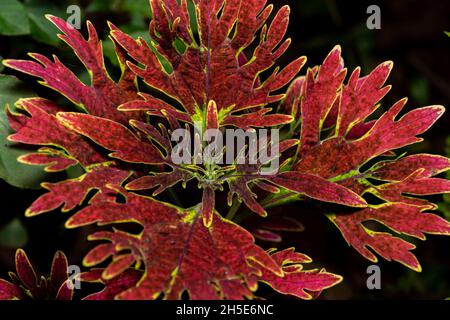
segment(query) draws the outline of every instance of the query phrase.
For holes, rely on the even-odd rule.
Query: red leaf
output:
[[[227,116],[223,122],[223,125],[229,125],[238,127],[247,130],[253,127],[269,127],[281,125],[289,123],[294,119],[290,116],[279,114],[266,114],[272,110],[270,109],[261,109],[257,111],[247,114],[240,115],[234,116],[233,115]]]
[[[420,265],[415,256],[410,251],[416,247],[405,240],[393,236],[388,233],[374,231],[363,225],[363,222],[370,221],[376,221],[385,225],[394,231],[425,240],[425,233],[450,235],[450,223],[436,215],[429,213],[423,213],[419,207],[401,203],[391,203],[361,210],[352,214],[330,215],[329,217],[341,231],[346,241],[351,245],[362,255],[371,261],[376,262],[378,258],[368,249],[370,248],[387,260],[392,260],[397,261],[414,270],[420,271]]]
[[[140,92],[140,96],[146,100],[133,100],[125,103],[119,106],[118,110],[130,112],[131,111],[146,111],[150,115],[154,116],[165,117],[167,113],[179,120],[186,122],[192,122],[190,115],[177,109],[174,107],[159,99],[153,97],[147,94],[141,93]]]
[[[0,300],[16,300],[24,298],[25,296],[21,289],[15,285],[9,282],[2,279],[0,279]]]
[[[62,284],[58,291],[55,299],[58,300],[64,300],[62,301],[68,300],[72,300],[74,292],[71,281],[69,280],[68,280]]]
[[[423,169],[419,169],[401,181],[384,184],[373,188],[373,193],[381,198],[391,202],[400,202],[412,204],[424,207],[424,208],[432,209],[436,207],[425,200],[403,196],[403,194],[415,195],[417,196],[450,193],[450,181],[445,179],[423,177]]]
[[[219,127],[219,117],[217,107],[214,101],[210,101],[207,108],[206,115],[206,130],[211,129],[218,129]]]
[[[322,124],[331,108],[337,96],[337,91],[345,78],[346,70],[342,68],[341,51],[340,47],[335,47],[327,57],[314,78],[312,71],[308,71],[306,78],[304,93],[305,97],[301,105],[302,122],[301,133],[301,144],[300,149],[302,154],[319,142]]]
[[[39,148],[39,153],[29,154],[19,157],[18,160],[23,163],[34,165],[45,165],[45,171],[50,172],[58,172],[63,171],[77,164],[79,162],[74,159],[69,157],[64,153],[54,149],[48,148]]]
[[[17,250],[15,259],[17,274],[22,282],[26,288],[32,288],[36,287],[38,282],[36,274],[33,267],[30,262],[26,254],[22,249]]]
[[[390,181],[400,181],[406,178],[419,169],[423,169],[422,176],[425,177],[431,177],[450,169],[450,159],[442,156],[425,154],[418,154],[405,157],[395,161],[386,161],[377,163],[372,170],[372,177],[383,180]]]
[[[307,174],[303,174],[298,172],[284,172],[268,179],[270,181],[289,190],[302,194],[314,199],[322,201],[335,203],[355,207],[364,207],[368,204],[361,197],[352,191],[338,184],[330,182],[320,177]]]
[[[258,214],[263,217],[267,216],[266,210],[256,201],[257,195],[249,189],[249,184],[259,176],[250,177],[244,176],[239,177],[231,179],[227,181],[229,186],[228,201],[228,205],[231,206],[232,204],[232,198],[235,193],[238,197],[239,201],[243,201],[248,208],[252,211]]]
[[[50,277],[50,281],[52,285],[56,288],[61,288],[61,287],[68,278],[68,262],[66,257],[63,252],[59,251],[57,252],[56,252],[52,263]]]
[[[248,261],[253,261],[260,268],[266,268],[280,274],[280,269],[264,251],[253,244],[253,238],[247,232],[236,225],[226,221],[216,214],[210,228],[206,228],[198,217],[198,211],[180,211],[175,208],[148,198],[127,194],[127,204],[111,203],[95,203],[75,214],[67,223],[67,227],[75,227],[95,223],[108,224],[129,221],[137,222],[145,228],[139,237],[116,230],[115,232],[100,232],[90,237],[93,241],[102,239],[110,241],[116,249],[115,257],[123,250],[130,250],[136,262],[143,261],[147,271],[138,285],[121,294],[120,298],[133,299],[147,299],[154,298],[162,294],[167,298],[179,298],[184,290],[188,291],[192,299],[215,299],[222,297],[233,299],[242,298],[239,292],[246,292],[246,296],[251,296],[251,290],[255,290],[254,276],[259,270],[248,265]],[[233,294],[220,290],[223,283],[227,288],[230,282],[239,287],[248,289],[238,291]],[[102,246],[103,250],[110,251],[109,247]],[[219,293],[215,290],[219,287]]]
[[[106,119],[78,113],[60,113],[56,116],[60,122],[70,129],[91,139],[101,146],[109,150],[114,151],[110,156],[124,161],[131,162],[151,164],[162,163],[162,158],[160,152],[152,145],[138,139],[131,131],[121,124]]]
[[[296,165],[295,169],[300,172],[316,174],[325,178],[330,178],[347,174],[353,170],[357,170],[363,164],[369,160],[386,152],[395,149],[420,141],[422,140],[415,136],[426,131],[442,114],[444,110],[443,107],[437,106],[427,107],[411,111],[405,115],[398,121],[394,121],[395,116],[400,112],[407,100],[402,100],[397,103],[377,121],[370,131],[363,137],[354,141],[346,141],[341,137],[337,137],[325,140],[321,144],[314,147],[308,153],[304,155]]]
[[[376,120],[369,119],[390,87],[384,85],[392,67],[390,62],[382,64],[362,78],[358,67],[344,84],[345,73],[339,45],[333,49],[321,65],[308,70],[306,76],[296,77],[307,58],[299,57],[281,69],[274,65],[289,47],[291,39],[284,40],[291,10],[284,5],[268,23],[273,6],[263,0],[195,1],[189,4],[184,0],[151,0],[150,45],[140,38],[136,40],[110,24],[112,40],[122,72],[119,82],[112,81],[106,70],[101,42],[91,23],[87,23],[88,39],[61,18],[48,17],[64,34],[59,36],[72,48],[91,76],[92,85],[85,85],[56,57],[51,60],[41,55],[30,54],[35,61],[6,60],[6,65],[42,79],[43,84],[60,92],[89,114],[80,113],[40,98],[19,100],[16,114],[7,108],[6,114],[14,133],[9,140],[34,146],[50,146],[19,158],[22,162],[46,166],[48,171],[63,171],[79,162],[86,173],[77,179],[42,184],[49,191],[32,204],[26,215],[35,215],[62,207],[63,212],[85,205],[67,221],[68,228],[96,224],[104,227],[88,239],[102,241],[85,256],[84,263],[87,268],[103,263],[105,267],[84,274],[84,281],[100,282],[105,288],[86,299],[123,299],[180,298],[185,291],[194,299],[253,299],[258,281],[266,282],[279,292],[307,299],[318,296],[322,290],[338,283],[342,278],[319,269],[303,271],[303,263],[312,262],[310,258],[291,249],[267,252],[255,244],[251,234],[232,222],[223,219],[216,210],[216,189],[218,205],[222,199],[223,184],[229,184],[228,203],[232,205],[234,193],[251,210],[262,216],[267,216],[266,208],[294,200],[320,201],[315,210],[322,209],[342,232],[345,240],[369,260],[376,261],[376,253],[389,260],[396,260],[418,271],[421,267],[411,251],[414,245],[387,232],[379,232],[375,223],[382,223],[394,232],[424,239],[426,233],[449,234],[450,224],[439,216],[423,212],[436,206],[419,196],[450,192],[449,181],[433,176],[450,168],[449,160],[440,156],[422,155],[395,158],[394,150],[422,141],[417,136],[425,132],[443,113],[443,106],[431,106],[410,111],[398,118],[407,100],[401,100]],[[203,131],[196,135],[193,144],[199,145],[204,130],[233,126],[245,129],[277,126],[281,131],[278,154],[274,156],[282,164],[273,176],[261,174],[266,162],[246,165],[174,164],[170,159],[172,147],[171,133],[183,125],[189,130],[199,121]],[[67,260],[61,252],[55,256],[50,277],[37,277],[23,251],[18,251],[17,276],[12,274],[13,283],[0,280],[0,297],[71,299],[74,293],[67,279]],[[125,190],[139,191],[155,188],[154,197],[180,181],[184,185],[194,177],[203,191],[202,203],[184,210]],[[280,242],[281,236],[273,231],[300,231],[302,226],[289,218],[258,223],[243,222],[261,239]],[[140,92],[136,85],[138,78],[149,85],[154,96]],[[191,23],[197,23],[198,37],[194,36]],[[369,193],[378,197],[376,206],[372,202]],[[235,203],[229,216],[237,211],[239,203]],[[278,102],[278,115],[270,105]],[[273,193],[261,203],[258,198]],[[237,221],[247,218],[244,211]],[[126,224],[125,229],[117,228],[117,224]],[[266,141],[263,148],[273,150]],[[289,85],[286,95],[280,90]],[[121,186],[132,176],[125,189]],[[344,210],[335,204],[351,207]],[[93,189],[96,194],[86,200]],[[141,225],[135,230],[130,224]]]
[[[295,118],[297,118],[299,112],[300,104],[300,99],[304,94],[305,87],[304,86],[305,81],[305,77],[299,77],[294,80],[289,87],[287,91],[285,99],[280,103],[279,110],[284,113],[291,115]]]
[[[57,183],[44,183],[43,187],[50,191],[43,195],[34,202],[26,212],[26,216],[33,216],[56,209],[60,206],[64,204],[62,211],[66,212],[72,210],[83,201],[90,190],[97,189],[101,193],[97,195],[97,199],[106,199],[112,195],[111,190],[106,187],[112,185],[118,186],[128,177],[128,173],[115,168],[105,167],[99,167],[78,178]]]
[[[83,261],[83,264],[90,267],[95,265],[104,261],[108,258],[115,253],[115,249],[113,245],[109,243],[105,243],[107,244],[102,244],[97,246],[90,251],[89,252],[85,257]]]
[[[133,269],[129,269],[124,272],[115,278],[110,280],[105,280],[101,277],[104,271],[103,269],[94,269],[90,271],[81,274],[81,280],[85,282],[98,282],[104,284],[105,288],[101,291],[97,293],[92,294],[84,298],[84,300],[113,300],[116,296],[125,291],[131,287],[134,287],[142,276],[142,274],[140,271]]]
[[[285,6],[277,13],[268,29],[263,27],[260,40],[250,60],[243,56],[242,50],[251,44],[257,31],[262,27],[272,8],[268,7],[264,10],[265,2],[260,0],[244,1],[233,0],[225,2],[222,14],[219,17],[220,4],[201,0],[195,3],[199,13],[198,20],[201,37],[199,47],[189,45],[183,53],[178,52],[172,43],[177,36],[187,44],[193,43],[189,21],[189,13],[186,3],[179,4],[174,1],[151,1],[153,17],[150,27],[150,33],[157,44],[153,51],[143,39],[135,40],[111,25],[111,33],[114,38],[143,68],[129,62],[130,68],[149,85],[178,100],[189,114],[194,114],[198,106],[205,110],[210,101],[216,102],[218,111],[225,110],[223,120],[227,121],[227,113],[258,106],[282,99],[283,95],[271,96],[271,93],[287,85],[295,76],[306,61],[304,57],[295,60],[281,71],[277,68],[267,80],[261,84],[258,78],[261,72],[270,68],[289,46],[290,40],[287,40],[280,45],[286,31],[289,18],[289,7]],[[285,123],[289,118],[272,114],[265,122],[272,123]],[[160,63],[159,56],[163,56],[170,64],[174,71],[170,74],[166,73]],[[225,122],[240,125],[236,118]],[[236,22],[236,33],[231,35],[232,26]],[[253,126],[247,118],[247,127]]]
[[[369,260],[376,261],[376,256],[365,247],[369,246],[388,260],[396,260],[416,270],[420,268],[417,260],[409,251],[415,247],[406,241],[388,234],[369,230],[361,223],[367,220],[381,221],[396,230],[421,237],[423,232],[440,233],[447,233],[447,222],[438,216],[419,213],[425,209],[435,209],[434,205],[425,200],[417,198],[417,196],[450,192],[450,186],[447,180],[430,177],[450,168],[449,160],[443,157],[428,155],[419,155],[379,162],[364,172],[359,171],[364,164],[378,156],[392,155],[394,150],[422,140],[416,136],[427,130],[442,114],[444,110],[442,106],[433,106],[415,109],[396,119],[406,103],[406,99],[400,100],[376,121],[367,121],[367,117],[377,109],[379,100],[389,91],[390,87],[383,87],[392,67],[392,62],[382,63],[369,76],[360,78],[360,70],[356,69],[343,89],[339,88],[336,74],[341,69],[338,63],[338,55],[335,51],[328,57],[318,72],[316,82],[336,83],[334,88],[329,87],[323,96],[311,98],[311,106],[307,104],[308,98],[308,82],[313,87],[313,71],[308,75],[302,104],[300,149],[293,169],[300,173],[315,175],[334,182],[352,190],[361,196],[368,191],[386,202],[380,206],[367,208],[351,213],[338,213],[330,216],[342,232],[347,241]],[[323,117],[326,116],[326,128],[336,125],[334,134],[320,141]],[[383,180],[388,183],[374,185],[368,178]],[[335,95],[339,96],[332,106],[330,102]],[[390,216],[380,214],[389,211]]]
[[[367,76],[363,78],[359,78],[360,70],[359,68],[353,72],[347,84],[342,91],[342,99],[340,105],[339,116],[336,129],[339,136],[345,136],[348,131],[356,124],[361,122],[374,112],[377,107],[377,102],[381,100],[388,92],[390,90],[390,86],[382,87],[388,77],[393,65],[393,62],[385,62],[376,68]]]
[[[20,125],[15,126],[16,133],[8,137],[9,140],[26,144],[39,145],[55,145],[64,148],[68,153],[79,161],[83,165],[89,165],[106,161],[104,157],[100,154],[81,137],[73,132],[70,131],[60,124],[50,110],[54,109],[55,105],[48,100],[31,98],[19,100],[18,105],[27,111],[32,116],[29,118],[19,114]],[[10,115],[10,119],[17,116],[15,115]]]
[[[271,231],[266,230],[262,229],[255,229],[251,231],[255,238],[265,241],[274,242],[281,242],[282,240],[281,236]]]
[[[16,269],[17,275],[11,272],[9,273],[13,283],[0,279],[0,300],[32,299],[41,300],[46,299],[71,300],[73,296],[73,289],[70,285],[70,281],[67,274],[67,259],[63,252],[57,252],[54,257],[51,269],[51,273],[48,277],[42,275],[38,277],[26,254],[21,248],[16,251]]]
[[[121,255],[115,255],[113,259],[113,260],[103,272],[102,275],[103,279],[108,280],[112,279],[121,274],[130,267],[132,266],[132,265],[135,261],[135,257],[131,254],[125,254]]]
[[[283,277],[278,277],[270,273],[263,271],[261,278],[262,281],[268,284],[275,290],[283,294],[293,295],[302,299],[311,299],[318,293],[337,284],[342,281],[342,277],[331,273],[325,272],[325,270],[304,270],[300,263],[311,262],[310,258],[300,254],[298,254],[292,249],[285,249],[285,250],[273,253],[271,257],[283,267],[284,275]]]
[[[215,204],[215,194],[214,190],[210,187],[205,187],[203,191],[202,204],[202,213],[203,223],[204,223],[206,227],[210,227],[213,221],[214,212]]]
[[[81,34],[63,19],[48,15],[47,18],[61,30],[64,34],[59,37],[73,48],[77,56],[84,64],[92,77],[92,86],[85,85],[66,67],[54,56],[52,61],[40,54],[30,54],[30,56],[39,62],[19,60],[5,60],[4,64],[14,69],[43,79],[45,84],[51,88],[59,92],[78,105],[81,105],[91,114],[108,118],[123,123],[127,123],[128,121],[124,113],[117,111],[117,106],[127,101],[137,98],[136,88],[134,84],[135,76],[130,78],[127,73],[127,69],[123,70],[122,79],[118,84],[111,80],[105,68],[101,43],[93,26],[89,21],[87,24],[89,35],[89,39],[85,40]]]
[[[153,192],[153,196],[156,196],[164,191],[168,188],[173,186],[177,183],[181,181],[185,183],[194,177],[186,172],[174,168],[174,171],[170,173],[163,173],[150,176],[150,175],[145,176],[132,181],[126,185],[126,190],[145,190],[152,189],[158,186],[158,188]]]

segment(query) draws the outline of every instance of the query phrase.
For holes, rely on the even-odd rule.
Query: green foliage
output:
[[[149,16],[148,1],[146,0],[113,0],[109,1],[99,0],[93,0],[86,8],[87,13],[96,14],[116,14],[127,19],[127,23],[121,25],[129,33],[139,32],[144,33],[148,26],[147,21]]]
[[[2,0],[0,3],[0,34],[5,35],[13,36],[14,35],[25,35],[30,33],[30,25],[27,16],[27,12],[23,4],[16,0]]]
[[[6,247],[13,248],[17,248],[22,247],[27,244],[28,238],[27,231],[18,218],[13,220],[8,224],[0,229],[0,245]]]
[[[61,16],[64,14],[63,10],[57,6],[52,2],[44,2],[37,0],[26,0],[25,2],[26,8],[28,15],[30,27],[30,34],[33,39],[40,42],[50,45],[56,46],[60,42],[58,38],[54,37],[55,32],[57,32],[57,29],[45,19],[45,14],[50,13],[55,13]]]
[[[20,36],[29,35],[35,40],[39,42],[51,45],[57,45],[60,40],[53,36],[57,30],[45,20],[44,15],[50,12],[63,15],[62,7],[59,7],[52,2],[45,2],[37,0],[25,0],[24,4],[23,4],[17,0],[2,0],[0,3],[0,35],[13,36]]]

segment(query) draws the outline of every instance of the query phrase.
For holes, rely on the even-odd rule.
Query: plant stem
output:
[[[296,193],[288,191],[282,191],[278,194],[274,194],[270,195],[264,199],[261,203],[261,206],[266,209],[269,208],[279,205],[291,202],[299,199],[299,197]]]
[[[293,192],[287,191],[282,191],[280,194],[274,195],[273,194],[265,198],[261,203],[261,204],[265,209],[270,208],[275,206],[292,202],[297,200],[301,200],[301,196]],[[239,214],[236,218],[234,222],[238,224],[239,224],[243,221],[249,216],[253,214],[254,213],[247,209]]]
[[[239,201],[235,199],[233,202],[232,206],[228,212],[226,216],[226,219],[229,220],[233,220],[234,217],[240,207],[240,206],[242,202]]]

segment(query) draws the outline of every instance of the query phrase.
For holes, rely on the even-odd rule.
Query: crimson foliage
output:
[[[89,38],[85,38],[63,20],[53,16],[47,16],[62,32],[60,36],[74,51],[91,75],[91,85],[85,85],[55,56],[51,59],[39,54],[30,54],[34,61],[6,60],[4,65],[42,79],[43,84],[61,93],[77,106],[61,106],[42,98],[20,99],[15,110],[8,109],[9,124],[15,132],[8,139],[18,143],[41,147],[36,152],[20,157],[22,163],[45,166],[47,171],[59,172],[78,164],[85,172],[80,177],[55,183],[42,183],[47,192],[37,199],[25,213],[30,217],[59,209],[73,213],[66,223],[66,228],[78,228],[90,225],[107,226],[90,235],[89,240],[100,241],[84,258],[84,267],[91,269],[82,275],[83,281],[104,283],[105,289],[87,299],[178,299],[186,291],[191,299],[231,299],[254,298],[259,282],[264,282],[280,293],[310,299],[341,281],[341,277],[321,269],[303,269],[312,259],[292,248],[266,250],[254,243],[253,235],[270,243],[279,241],[283,232],[301,230],[302,226],[291,217],[271,214],[270,208],[294,201],[313,201],[341,232],[346,241],[368,260],[377,262],[377,254],[388,260],[396,261],[420,272],[420,264],[411,251],[415,246],[398,233],[425,240],[425,233],[450,235],[450,223],[430,211],[437,207],[420,196],[450,192],[450,181],[433,177],[450,168],[450,159],[430,154],[398,155],[393,150],[422,141],[417,136],[426,131],[444,112],[443,106],[430,106],[413,110],[399,117],[407,99],[400,100],[376,120],[369,118],[379,107],[379,102],[391,88],[384,85],[392,67],[392,62],[382,63],[366,76],[361,76],[359,67],[347,79],[340,48],[336,46],[320,65],[307,70],[305,76],[298,75],[307,58],[298,58],[283,68],[274,67],[278,59],[288,49],[291,39],[283,40],[289,22],[289,6],[282,7],[268,24],[273,7],[264,0],[195,1],[151,0],[152,18],[150,25],[151,43],[134,39],[110,23],[111,35],[122,71],[121,79],[115,82],[106,71],[101,43],[93,26],[88,22]],[[275,127],[281,131],[280,151],[281,167],[278,173],[263,175],[260,170],[263,165],[179,165],[171,160],[171,132],[180,127],[192,128],[195,123],[202,123],[202,129],[235,127],[243,129]],[[41,297],[34,293],[37,284],[23,252],[19,250],[18,277],[13,276],[14,283],[1,282],[0,298]],[[161,201],[160,194],[168,194],[178,182],[184,186],[197,184],[203,193],[194,207],[185,208]],[[267,218],[249,232],[237,224],[248,216],[250,211]],[[228,190],[229,215],[224,214],[227,206],[216,200],[217,191]],[[141,232],[134,233],[120,226],[131,223],[141,225]],[[61,293],[60,280],[50,296],[71,297],[71,293]],[[380,232],[366,221],[375,221],[388,227],[389,232]],[[139,89],[138,81],[148,87],[152,90]]]

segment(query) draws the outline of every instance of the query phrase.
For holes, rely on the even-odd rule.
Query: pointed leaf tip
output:
[[[209,228],[211,225],[213,221],[215,205],[215,193],[213,189],[209,187],[205,187],[203,191],[202,204],[202,212],[203,222],[205,226]]]

